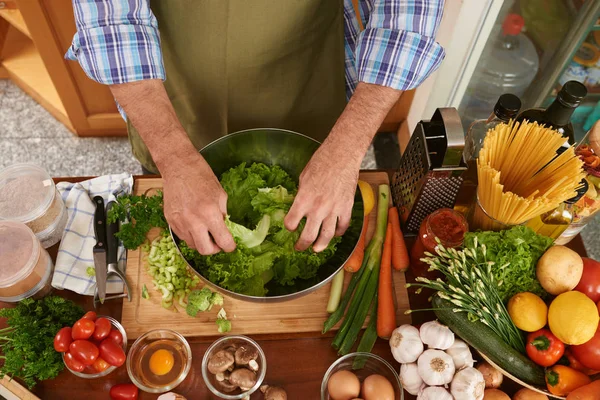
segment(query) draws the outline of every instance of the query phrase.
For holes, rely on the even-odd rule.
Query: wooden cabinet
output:
[[[126,126],[117,109],[108,87],[97,83],[87,77],[77,62],[65,60],[64,56],[76,31],[71,0],[0,0],[0,78],[9,78],[37,101],[58,120],[74,133],[80,136],[115,136],[126,135]]]

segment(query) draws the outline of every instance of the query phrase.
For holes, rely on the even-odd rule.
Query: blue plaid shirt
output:
[[[345,40],[345,69],[347,94],[349,98],[359,81],[386,86],[400,90],[408,90],[416,87],[439,67],[444,56],[444,51],[434,38],[442,16],[444,0],[359,0],[360,17],[365,28],[361,33],[352,0],[344,0]],[[73,0],[77,32],[66,55],[68,59],[77,60],[90,78],[104,84],[116,84],[147,79],[166,79],[163,62],[157,21],[150,8],[148,0]]]

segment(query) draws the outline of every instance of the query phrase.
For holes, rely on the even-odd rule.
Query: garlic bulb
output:
[[[409,364],[402,364],[400,371],[400,380],[404,389],[409,393],[413,395],[417,395],[425,386],[424,382],[419,374],[417,364],[415,363],[411,363]]]
[[[474,361],[472,354],[468,346],[465,342],[460,339],[456,338],[452,346],[446,350],[446,353],[450,355],[453,360],[455,365],[455,369],[460,369],[466,366],[473,367]]]
[[[443,325],[436,321],[430,321],[421,325],[420,332],[420,338],[423,343],[428,345],[429,348],[445,350],[451,347],[454,342],[455,338],[454,334],[447,326]]]
[[[484,398],[485,384],[484,378],[480,371],[471,367],[467,367],[457,372],[451,384],[451,393],[455,400],[481,400]]]
[[[428,387],[421,391],[418,396],[416,400],[453,400],[452,396],[445,388],[441,387],[435,387],[431,386],[433,387]]]
[[[389,342],[392,354],[396,361],[402,364],[415,362],[423,352],[424,346],[420,338],[419,330],[413,326],[405,324],[395,329],[392,333]]]
[[[430,349],[424,352],[419,358],[417,363],[419,374],[425,383],[430,386],[435,386],[446,385],[452,381],[455,371],[455,367],[451,356],[442,351]]]

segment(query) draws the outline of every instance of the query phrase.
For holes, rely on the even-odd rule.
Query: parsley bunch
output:
[[[84,313],[83,309],[71,301],[58,296],[51,296],[40,300],[25,299],[18,303],[15,308],[5,308],[0,310],[0,317],[7,318],[8,327],[0,330],[0,347],[4,364],[0,370],[0,377],[7,375],[13,378],[21,378],[30,389],[39,381],[54,378],[65,368],[60,354],[53,349],[53,338],[59,330],[66,326],[72,326]]]
[[[108,213],[108,223],[121,222],[120,229],[116,236],[122,241],[125,248],[132,250],[137,248],[145,242],[147,234],[153,227],[167,229],[168,225],[164,216],[163,207],[163,193],[158,191],[158,194],[153,196],[139,195],[129,195],[119,196],[116,202]]]

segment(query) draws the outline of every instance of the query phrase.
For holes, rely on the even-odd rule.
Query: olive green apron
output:
[[[178,117],[193,143],[199,149],[226,134],[246,129],[266,127],[288,129],[308,135],[320,141],[324,140],[345,106],[343,6],[342,0],[155,0],[150,3],[158,20],[167,77],[165,87]],[[136,130],[128,122],[129,134],[133,153],[146,169],[157,172],[149,152]]]

